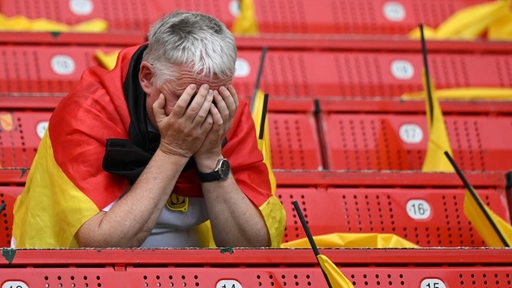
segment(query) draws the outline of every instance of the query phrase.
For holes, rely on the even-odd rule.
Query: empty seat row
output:
[[[284,238],[284,242],[306,237],[304,231],[292,205],[292,201],[298,201],[313,235],[321,235],[335,233],[389,233],[397,235],[421,247],[451,247],[455,246],[474,247],[481,247],[486,245],[463,212],[464,194],[464,188],[430,188],[426,187],[410,188],[405,187],[383,188],[344,187],[342,188],[330,187],[326,189],[308,188],[278,188],[276,193],[284,206],[288,217]],[[509,211],[504,190],[484,189],[479,189],[478,193],[485,203],[497,214],[504,219],[509,219]],[[408,175],[403,175],[405,183]]]
[[[406,54],[397,52],[305,51],[286,51],[270,50],[266,56],[260,87],[273,98],[298,99],[309,99],[331,97],[344,97],[383,98],[399,99],[404,93],[422,91],[422,57],[420,52]],[[95,55],[98,51],[109,52],[116,51],[119,47],[73,46],[48,46],[2,45],[0,49],[0,55],[5,61],[0,70],[0,93],[12,94],[27,93],[65,93],[71,89],[86,68],[97,63]],[[430,72],[437,89],[450,88],[481,87],[507,88],[512,86],[512,55],[434,53],[430,55]],[[261,52],[256,50],[240,50],[234,84],[243,98],[252,95],[260,63]]]
[[[278,187],[276,195],[283,204],[287,217],[283,243],[306,237],[302,227],[292,204],[293,201],[298,201],[312,234],[321,235],[336,233],[372,233],[395,234],[421,247],[481,247],[486,245],[464,214],[464,188],[422,187],[407,187],[407,175],[402,175],[403,181],[402,187],[360,187],[356,188],[331,186],[326,188],[316,187]],[[5,210],[1,212],[0,231],[0,247],[10,246],[13,207],[15,200],[22,191],[24,186],[0,186],[0,204],[5,204]],[[479,196],[497,215],[509,221],[509,210],[503,187],[477,189]]]
[[[315,98],[339,96],[346,97],[389,97],[397,99],[405,93],[423,90],[422,79],[423,62],[420,51],[415,53],[344,51],[325,52],[297,51],[269,51],[266,57],[260,87],[266,92],[273,96],[297,98]],[[489,87],[511,87],[512,79],[508,72],[512,64],[512,58],[510,54],[498,55],[437,53],[429,55],[430,73],[436,88]],[[240,94],[245,95],[251,92],[256,78],[261,53],[257,51],[240,51],[238,62],[237,78],[235,82],[239,87]]]
[[[425,117],[417,115],[371,114],[332,114],[320,115],[325,135],[318,134],[317,118],[308,113],[269,113],[269,123],[273,168],[279,171],[308,170],[317,180],[313,183],[281,181],[279,177],[277,195],[285,207],[288,216],[284,241],[305,237],[291,204],[295,200],[300,202],[314,235],[343,232],[393,233],[421,246],[486,246],[463,214],[464,190],[459,183],[456,188],[447,188],[447,184],[424,181],[419,186],[417,178],[423,175],[396,172],[401,179],[398,184],[387,184],[383,181],[366,187],[369,183],[368,179],[345,185],[338,183],[321,183],[322,175],[315,172],[322,170],[339,171],[336,177],[346,177],[345,171],[358,171],[364,173],[373,169],[375,177],[384,175],[391,170],[420,170],[426,147]],[[4,226],[5,246],[9,241],[12,222],[12,204],[23,188],[24,180],[50,116],[51,111],[5,111],[0,114],[1,171],[0,183],[18,185],[0,188],[1,203],[6,205],[6,211],[2,214]],[[509,139],[505,137],[511,126],[510,117],[466,116],[446,116],[448,130],[452,139],[454,155],[462,169],[472,172],[505,171],[511,168],[504,159],[509,159],[511,151],[507,146]],[[485,203],[504,219],[509,219],[509,209],[502,181],[500,185],[475,183],[479,187],[478,191]],[[456,179],[453,173],[444,176]]]
[[[346,113],[348,114],[327,114],[322,120],[324,127],[327,149],[328,168],[334,170],[346,169],[351,170],[420,170],[425,156],[428,139],[427,121],[425,115],[408,115],[376,114],[364,115]],[[444,119],[453,154],[457,162],[464,170],[473,171],[483,171],[494,170],[507,171],[512,169],[512,164],[504,160],[512,156],[508,144],[512,139],[507,136],[512,128],[512,118],[508,117],[461,115],[445,115]]]
[[[315,1],[299,0],[288,2],[277,2],[269,0],[254,1],[254,12],[259,31],[263,33],[331,34],[396,35],[405,35],[421,23],[435,27],[455,12],[471,5],[488,2],[490,0],[454,0],[450,1],[434,0],[429,1],[413,0],[380,1],[366,0],[355,1],[347,0],[319,0]],[[132,1],[128,2],[119,0],[113,1],[77,0],[58,0],[43,4],[36,0],[25,0],[23,1],[5,1],[0,4],[0,11],[7,16],[21,15],[32,19],[44,18],[69,24],[74,24],[95,18],[105,19],[109,24],[109,33],[120,32],[145,33],[150,25],[164,14],[177,10],[200,11],[215,16],[230,28],[240,11],[240,0],[224,0],[212,2],[207,0],[193,1],[173,1],[155,0],[142,2]]]
[[[318,120],[310,113],[269,113],[269,125],[273,167],[277,169],[332,170],[350,170],[354,171],[375,170],[421,170],[428,144],[428,132],[425,114],[361,113],[354,112],[350,113],[322,113]],[[508,116],[466,115],[445,115],[445,121],[454,157],[461,168],[467,171],[507,171],[512,169],[512,164],[504,159],[512,157],[510,148],[512,123],[512,118]]]
[[[80,78],[85,69],[95,64],[99,64],[95,57],[95,53],[102,50],[106,53],[119,49],[115,47],[111,48],[96,46],[73,47],[61,46],[4,46],[0,53],[4,64],[0,71],[0,92],[12,95],[40,93],[39,94],[51,93],[56,94],[61,96],[70,91]]]
[[[349,170],[353,171],[376,170],[420,170],[425,156],[428,140],[428,132],[425,115],[417,114],[373,113],[321,113],[317,118],[311,113],[288,113],[272,112],[268,115],[273,168],[285,170]],[[486,115],[445,115],[445,121],[454,157],[461,168],[466,171],[507,171],[512,169],[512,165],[506,159],[512,158],[512,150],[509,145],[512,141],[512,117],[505,115],[498,116]],[[9,168],[29,168],[38,146],[47,126],[52,111],[5,111],[0,111],[0,167]]]

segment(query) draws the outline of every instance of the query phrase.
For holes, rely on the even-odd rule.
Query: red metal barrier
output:
[[[99,250],[17,250],[10,265],[6,259],[0,259],[0,283],[6,287],[214,287],[328,287],[311,249],[234,249],[203,249]],[[507,287],[512,285],[510,260],[512,256],[512,250],[506,249],[321,249],[320,252],[330,258],[356,287]],[[4,256],[12,251],[3,250]]]

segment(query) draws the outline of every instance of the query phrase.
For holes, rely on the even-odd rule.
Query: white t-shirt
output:
[[[162,247],[199,247],[201,243],[204,243],[204,239],[200,238],[195,227],[209,219],[204,198],[194,198],[190,197],[188,200],[188,206],[186,211],[172,210],[165,205],[164,206],[158,219],[157,223],[148,237],[140,247],[151,247],[155,248]],[[114,202],[101,210],[108,211],[116,203]]]

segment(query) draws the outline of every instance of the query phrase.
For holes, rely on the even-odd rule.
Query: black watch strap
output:
[[[230,165],[227,159],[223,158],[222,159],[218,159],[214,171],[206,173],[205,173],[198,171],[198,176],[201,182],[211,182],[220,180],[224,180],[228,178],[230,171]]]

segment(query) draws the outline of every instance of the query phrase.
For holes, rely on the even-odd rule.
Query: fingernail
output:
[[[197,88],[196,84],[192,84],[190,85],[191,89],[195,91]]]
[[[209,90],[208,95],[208,97],[213,97],[213,90]]]

